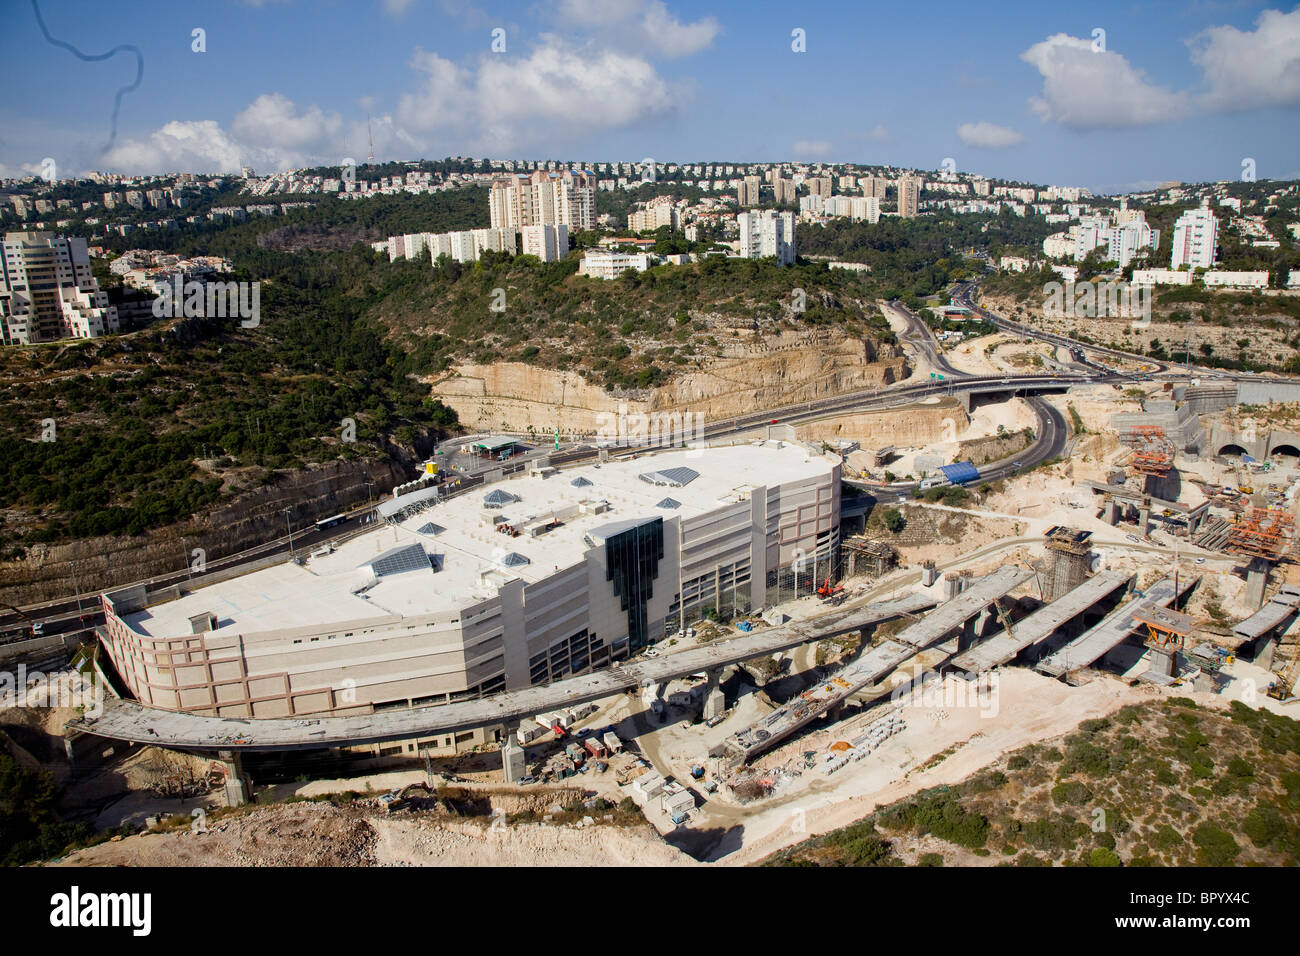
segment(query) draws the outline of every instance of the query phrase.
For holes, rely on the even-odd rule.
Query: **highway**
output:
[[[1275,375],[1261,376],[1252,374],[1202,366],[1192,363],[1176,363],[1084,342],[1015,322],[974,304],[974,294],[978,287],[978,279],[954,285],[951,298],[954,304],[970,309],[972,314],[993,324],[1002,331],[1028,338],[1033,338],[1080,352],[1090,352],[1121,360],[1155,366],[1155,370],[1145,375],[1175,374],[1180,377],[1195,376],[1211,379],[1224,379],[1238,382],[1265,381],[1275,378],[1296,382],[1300,377]],[[1141,381],[1140,376],[1106,370],[1114,375]],[[1103,367],[1085,363],[1098,370]]]

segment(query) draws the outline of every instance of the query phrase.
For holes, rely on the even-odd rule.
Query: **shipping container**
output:
[[[607,731],[602,737],[602,741],[609,753],[614,754],[620,753],[623,749],[623,744],[615,734],[611,731]]]

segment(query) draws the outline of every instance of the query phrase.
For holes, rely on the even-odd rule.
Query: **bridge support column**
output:
[[[703,720],[710,720],[720,715],[725,709],[725,696],[719,685],[719,669],[716,668],[707,672],[708,680],[705,691],[702,714]]]
[[[1108,498],[1105,503],[1103,518],[1111,526],[1117,525],[1120,519],[1120,505],[1114,498]]]
[[[1177,649],[1172,647],[1165,649],[1151,647],[1151,671],[1170,677],[1176,676],[1177,672],[1176,662],[1177,656]]]
[[[1249,609],[1257,610],[1262,606],[1268,577],[1269,568],[1268,564],[1263,558],[1254,557],[1247,566],[1245,603]]]
[[[248,803],[251,793],[251,781],[243,767],[241,754],[237,751],[230,751],[219,751],[219,760],[223,763],[226,773],[226,780],[224,790],[226,801],[228,807],[238,807]]]
[[[526,774],[526,757],[524,749],[518,742],[516,733],[518,729],[518,723],[506,723],[505,728],[506,732],[501,744],[501,753],[504,781],[508,784],[517,784]]]
[[[1139,534],[1144,536],[1148,534],[1149,530],[1149,523],[1150,509],[1149,505],[1144,504],[1139,510],[1138,527]]]

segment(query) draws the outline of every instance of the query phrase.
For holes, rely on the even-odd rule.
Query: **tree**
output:
[[[896,535],[905,527],[906,520],[902,512],[897,509],[890,509],[881,516],[887,530]]]

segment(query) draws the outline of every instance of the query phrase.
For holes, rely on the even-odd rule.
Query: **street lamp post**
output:
[[[291,509],[287,507],[284,511],[286,518],[286,525],[288,529],[290,553],[291,558],[293,557],[294,553],[292,534],[292,529],[289,517]]]

